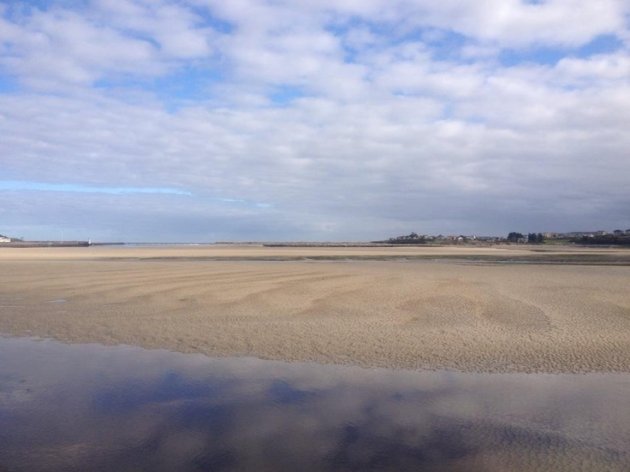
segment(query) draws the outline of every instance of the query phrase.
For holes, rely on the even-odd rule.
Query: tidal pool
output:
[[[269,361],[247,358],[212,358],[125,346],[69,345],[49,340],[0,337],[0,471],[256,471],[309,470],[532,471],[630,471],[630,374],[547,375],[519,374],[475,374],[440,371],[401,371]]]

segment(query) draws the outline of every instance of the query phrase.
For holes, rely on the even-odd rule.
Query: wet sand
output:
[[[630,374],[489,374],[379,369],[270,361],[247,358],[212,358],[131,347],[90,344],[68,345],[49,340],[0,338],[0,470],[23,471],[197,471],[201,470],[260,471],[324,471],[541,472],[627,472],[630,468]]]
[[[543,247],[542,253],[521,247],[491,248],[450,247],[438,248],[269,248],[252,246],[142,247],[136,248],[117,247],[34,249],[0,249],[0,334],[52,337],[63,341],[126,344],[221,356],[238,355],[272,359],[342,363],[375,367],[455,369],[465,371],[516,372],[630,372],[630,250]],[[530,263],[500,263],[505,260]]]

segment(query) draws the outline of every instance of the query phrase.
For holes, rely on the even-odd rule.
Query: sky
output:
[[[505,235],[511,231],[525,232],[630,229],[630,0],[186,0],[87,0],[25,1],[0,0],[0,234],[31,239],[90,239],[98,241],[364,241],[411,233]]]

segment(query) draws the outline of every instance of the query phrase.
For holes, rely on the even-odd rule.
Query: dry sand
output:
[[[70,342],[119,343],[217,355],[244,355],[265,358],[407,368],[447,368],[468,371],[572,372],[603,371],[630,372],[630,251],[601,249],[546,248],[540,253],[521,248],[267,248],[251,246],[131,248],[117,247],[38,249],[0,249],[0,333],[48,337]],[[573,264],[499,264],[486,261],[505,260],[569,261]]]

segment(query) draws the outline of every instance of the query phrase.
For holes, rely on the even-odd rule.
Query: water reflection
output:
[[[448,372],[410,372],[284,363],[240,358],[219,359],[134,348],[63,344],[52,341],[0,338],[0,470],[114,470],[118,471],[159,470],[420,470],[424,471],[587,470],[630,470],[630,376],[625,374],[559,375],[464,374]]]

